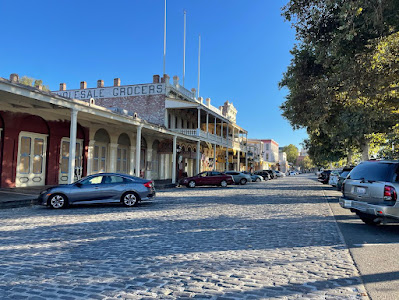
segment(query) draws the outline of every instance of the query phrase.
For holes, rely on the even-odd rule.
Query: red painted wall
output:
[[[3,120],[3,124],[0,123],[3,128],[3,147],[0,158],[1,167],[0,172],[1,179],[0,184],[1,187],[15,187],[17,158],[18,152],[18,139],[21,131],[25,131],[35,133],[47,134],[46,171],[46,185],[58,185],[60,150],[60,145],[62,137],[69,137],[70,121],[47,121],[40,117],[27,114],[6,112],[0,111],[0,121]],[[85,152],[83,156],[83,162],[84,174],[86,174],[88,135],[88,129],[78,125],[77,134],[77,138],[84,140],[84,146]]]

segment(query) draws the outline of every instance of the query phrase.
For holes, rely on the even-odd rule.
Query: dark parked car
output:
[[[354,167],[344,167],[342,172],[339,174],[338,181],[336,187],[337,185],[337,190],[341,191],[342,185],[342,184],[346,178],[347,176]]]
[[[324,170],[323,173],[322,171],[318,177],[318,181],[322,182],[323,184],[327,184],[329,182],[329,178],[331,173],[331,170]]]
[[[123,204],[129,207],[135,206],[141,201],[154,197],[156,192],[152,181],[124,174],[110,173],[101,173],[88,176],[72,184],[53,186],[41,192],[38,199],[39,204],[49,206],[56,209],[63,208],[69,205],[76,204],[93,204],[114,202]]]
[[[259,175],[263,177],[265,181],[271,179],[271,176],[269,172],[267,171],[269,170],[261,170],[259,171],[255,171],[254,174]]]
[[[226,175],[226,174],[214,171],[207,171],[203,172],[198,174],[198,175],[191,177],[184,178],[179,182],[180,184],[188,187],[193,188],[196,186],[209,185],[219,185],[223,187],[225,187],[230,184],[234,184],[234,181],[232,176],[230,175]]]
[[[269,174],[271,179],[276,179],[278,177],[275,171],[273,170],[266,170]]]
[[[339,201],[341,206],[355,212],[364,223],[374,225],[391,221],[399,222],[399,204],[397,201],[397,192],[399,188],[399,161],[366,161],[355,167],[349,174],[343,183],[342,188],[343,195]]]

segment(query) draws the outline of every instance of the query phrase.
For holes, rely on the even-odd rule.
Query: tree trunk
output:
[[[369,140],[366,140],[366,138],[362,144],[361,148],[362,152],[362,161],[366,161],[369,160],[369,148],[370,144]]]
[[[347,165],[350,166],[352,165],[353,158],[353,154],[352,150],[348,150],[347,159]]]

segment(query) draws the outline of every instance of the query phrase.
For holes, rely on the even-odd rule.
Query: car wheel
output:
[[[222,180],[220,184],[221,186],[222,187],[227,187],[227,183],[224,179],[223,182]]]
[[[377,225],[381,223],[381,221],[380,220],[376,220],[377,218],[376,216],[359,212],[356,213],[363,222],[368,225]]]
[[[188,183],[188,187],[193,188],[197,185],[196,184],[195,181],[192,180]]]
[[[248,181],[244,178],[243,177],[240,181],[241,186],[242,185],[245,185],[247,182]]]
[[[255,178],[257,179],[254,181],[259,182],[262,180],[260,178]]]
[[[125,193],[122,197],[122,202],[125,206],[130,207],[137,206],[138,203],[140,199],[138,195],[137,194],[132,192],[127,192],[129,193]]]
[[[53,194],[48,201],[49,205],[54,209],[59,209],[67,207],[68,203],[67,197],[61,194]]]

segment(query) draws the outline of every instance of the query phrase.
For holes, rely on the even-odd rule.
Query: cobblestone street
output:
[[[116,205],[106,206],[80,206],[62,210],[53,210],[42,207],[8,209],[0,210],[0,299],[182,299],[186,298],[207,299],[309,299],[365,299],[363,287],[348,251],[342,239],[320,184],[310,176],[301,175],[263,182],[225,188],[209,187],[191,189],[181,188],[159,192],[156,199],[131,209]]]

